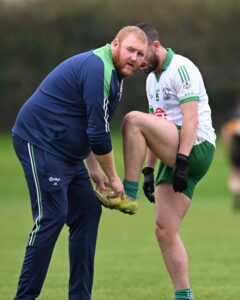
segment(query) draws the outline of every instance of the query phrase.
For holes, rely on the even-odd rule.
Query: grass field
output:
[[[216,154],[214,163],[206,178],[200,183],[196,191],[192,206],[182,225],[181,234],[189,254],[191,283],[196,300],[240,300],[240,214],[234,213],[231,208],[231,196],[226,188],[227,170],[227,163],[219,144]],[[164,300],[173,299],[173,291],[154,236],[154,206],[147,201],[140,191],[140,210],[137,216],[124,215],[119,212],[104,209],[101,221],[96,255],[95,274],[92,300]],[[28,236],[32,227],[32,223],[29,199],[22,171],[13,151],[9,137],[0,135],[0,242],[0,300],[10,300],[14,296]],[[68,271],[67,228],[64,228],[57,243],[40,299],[45,300],[67,300],[68,278]],[[123,174],[122,165],[121,142],[118,137],[114,136],[115,155],[120,175]]]

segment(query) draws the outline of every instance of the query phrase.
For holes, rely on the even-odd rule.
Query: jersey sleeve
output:
[[[180,104],[181,104],[192,101],[199,101],[199,77],[200,73],[198,69],[194,66],[194,64],[189,61],[185,60],[187,61],[182,63],[183,64],[178,65],[175,73],[173,83],[174,81],[174,88]]]
[[[85,63],[84,67],[83,86],[83,100],[85,104],[87,116],[87,133],[90,145],[94,154],[103,155],[111,152],[112,148],[110,132],[109,125],[109,107],[108,94],[106,94],[107,87],[106,86],[106,80],[104,80],[104,65],[102,61],[96,56],[92,55],[90,59]]]

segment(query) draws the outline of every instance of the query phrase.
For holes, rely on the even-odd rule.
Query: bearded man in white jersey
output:
[[[145,159],[146,165],[142,172],[144,176],[144,193],[150,202],[155,202],[156,212],[156,235],[162,255],[175,290],[175,299],[194,299],[188,276],[188,259],[186,251],[179,234],[179,228],[183,218],[189,208],[195,187],[198,182],[207,172],[211,164],[215,149],[215,135],[211,119],[211,112],[208,102],[208,98],[202,77],[197,67],[188,59],[175,53],[170,49],[165,48],[160,41],[158,32],[151,24],[137,24],[147,35],[149,44],[146,56],[141,68],[148,75],[146,85],[150,114],[135,111],[128,113],[124,119],[122,128],[124,149],[125,178],[123,183],[125,192],[128,198],[136,202],[140,172]],[[154,168],[158,158],[161,162],[154,185]]]

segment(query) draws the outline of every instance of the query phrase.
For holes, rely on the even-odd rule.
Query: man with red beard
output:
[[[111,142],[109,124],[119,103],[122,91],[123,78],[132,75],[139,67],[143,61],[147,45],[147,38],[144,32],[136,26],[127,26],[120,30],[112,42],[100,48],[76,55],[64,61],[45,77],[37,89],[21,108],[13,128],[13,142],[16,153],[22,165],[29,190],[34,223],[27,246],[15,300],[30,300],[35,299],[39,296],[46,275],[56,240],[65,222],[69,227],[69,248],[70,266],[69,299],[74,300],[78,299],[89,300],[91,296],[94,266],[94,258],[98,227],[101,214],[101,206],[92,187],[88,173],[83,161],[87,159],[90,175],[97,186],[104,191],[108,185],[115,195],[123,195],[123,185],[116,171]],[[99,171],[99,163],[104,173]]]

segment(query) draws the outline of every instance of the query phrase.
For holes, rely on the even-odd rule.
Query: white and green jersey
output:
[[[200,71],[190,60],[180,55],[175,54],[171,49],[167,49],[167,55],[163,65],[160,77],[159,78],[155,72],[150,73],[147,79],[146,86],[147,94],[149,105],[149,111],[160,117],[166,118],[174,123],[178,126],[182,126],[182,114],[180,108],[181,104],[191,101],[198,101],[198,123],[197,136],[195,144],[198,144],[205,140],[209,141],[211,144],[215,145],[216,136],[212,125],[211,114],[211,110],[208,103],[208,97]]]

